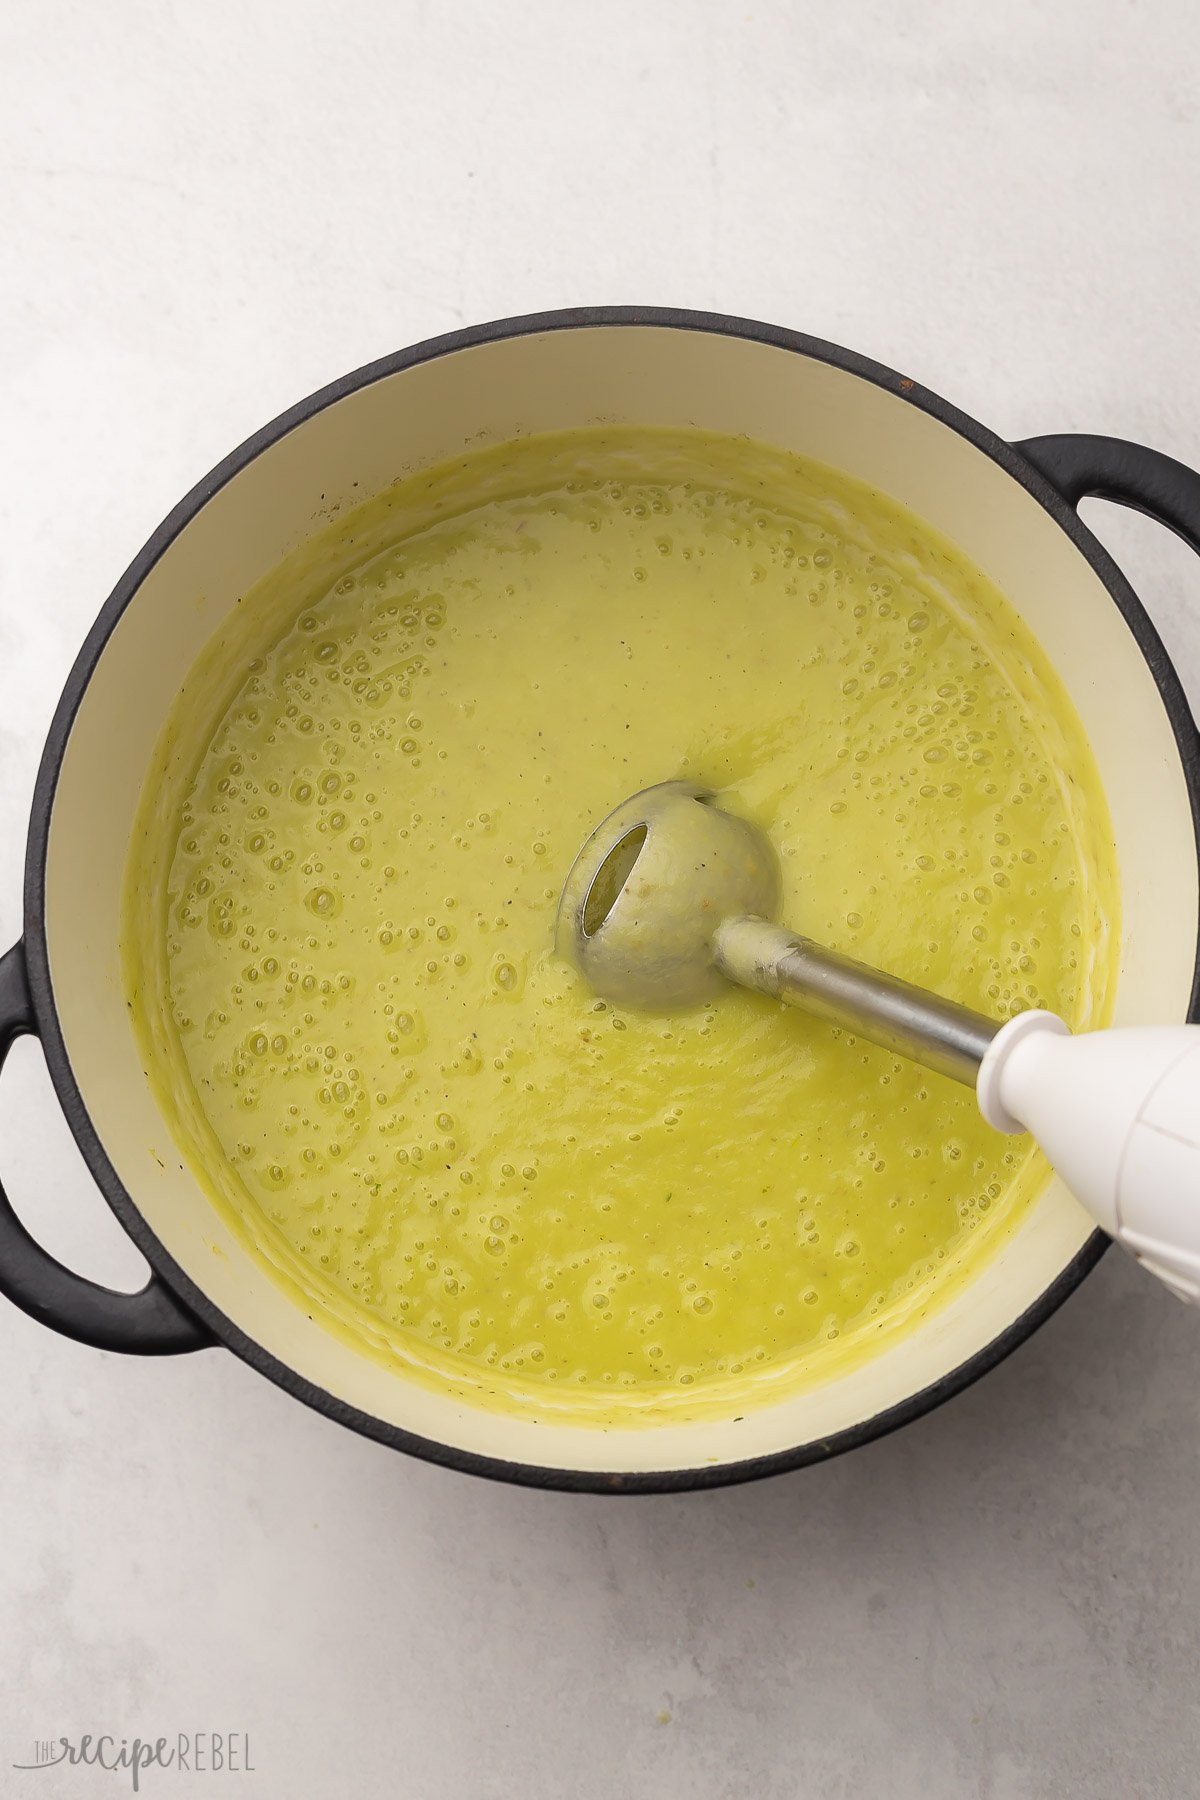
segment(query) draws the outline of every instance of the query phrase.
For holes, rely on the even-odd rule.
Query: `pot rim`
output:
[[[51,982],[45,924],[45,891],[49,830],[58,778],[76,713],[108,639],[145,578],[177,536],[219,490],[279,439],[353,392],[419,364],[496,341],[569,329],[636,327],[682,330],[752,340],[817,360],[883,388],[939,420],[1001,467],[1042,505],[1090,564],[1126,621],[1159,689],[1183,766],[1200,860],[1200,736],[1175,668],[1155,628],[1121,571],[1068,502],[1017,448],[909,377],[860,354],[802,333],[734,316],[662,307],[608,306],[571,308],[511,317],[443,334],[373,361],[315,391],[251,435],[203,477],[170,512],[120,577],[81,646],[53,716],[36,780],[27,841],[24,892],[24,943],[37,1030],[57,1097],[94,1180],[137,1249],[218,1341],[287,1392],[328,1417],[370,1438],[435,1464],[510,1483],[543,1489],[640,1494],[691,1491],[741,1483],[811,1465],[877,1439],[931,1411],[990,1371],[1044,1323],[1095,1266],[1111,1242],[1098,1228],[1039,1298],[981,1350],[907,1399],[828,1438],[746,1460],[689,1468],[621,1473],[510,1462],[419,1436],[353,1407],[276,1359],[222,1312],[164,1249],[115,1173],[76,1083],[64,1041]],[[1187,1017],[1200,1020],[1200,920],[1196,964]]]

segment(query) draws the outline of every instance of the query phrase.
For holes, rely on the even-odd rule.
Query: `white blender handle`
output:
[[[1073,1035],[1055,1014],[1036,1010],[1016,1015],[997,1032],[980,1065],[976,1091],[983,1116],[1000,1131],[1030,1131],[1070,1190],[1100,1225],[1182,1299],[1200,1302],[1200,1026],[1131,1027]]]

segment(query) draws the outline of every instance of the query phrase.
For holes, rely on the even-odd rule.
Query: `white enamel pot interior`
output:
[[[1188,1016],[1196,984],[1198,897],[1194,731],[1162,649],[1118,574],[1032,463],[907,380],[824,344],[738,321],[624,309],[522,319],[440,340],[365,370],[306,402],[237,452],[177,509],[123,580],[79,658],[48,747],[31,828],[26,944],[31,1013],[67,1114],[102,1188],[159,1275],[156,1306],[169,1315],[178,1294],[200,1324],[181,1323],[178,1342],[123,1343],[124,1348],[179,1348],[210,1333],[310,1403],[383,1440],[457,1466],[547,1485],[635,1490],[706,1485],[814,1460],[912,1418],[980,1374],[1052,1310],[1102,1251],[1103,1241],[1062,1185],[1052,1181],[1014,1234],[960,1295],[871,1362],[826,1384],[730,1418],[614,1429],[514,1419],[428,1391],[326,1329],[269,1277],[224,1225],[169,1136],[138,1057],[122,991],[118,946],[122,870],[142,782],[166,714],[191,664],[239,596],[320,526],[334,503],[355,504],[411,470],[493,441],[593,423],[642,423],[741,434],[827,462],[893,497],[957,543],[1015,603],[1063,678],[1095,751],[1116,831],[1122,886],[1122,941],[1116,1023],[1175,1022]],[[61,1319],[49,1304],[42,1316],[79,1336],[119,1341]]]

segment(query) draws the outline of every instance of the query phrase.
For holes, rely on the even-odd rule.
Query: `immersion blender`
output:
[[[1072,1193],[1103,1229],[1183,1299],[1200,1302],[1200,1025],[1173,1025],[1104,1029],[1073,1036],[1063,1019],[1046,1010],[1027,1010],[1002,1023],[829,949],[776,923],[782,884],[771,842],[755,826],[717,806],[713,794],[684,780],[645,789],[614,810],[590,836],[569,872],[560,901],[555,943],[600,996],[616,1003],[661,1013],[715,998],[727,979],[787,1002],[973,1088],[983,1117],[1002,1133],[1031,1132]]]

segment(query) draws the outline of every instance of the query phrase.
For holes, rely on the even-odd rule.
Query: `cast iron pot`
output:
[[[713,1421],[608,1430],[507,1418],[425,1390],[335,1335],[280,1288],[229,1232],[173,1146],[135,1049],[121,986],[117,943],[122,869],[138,796],[162,722],[193,660],[241,593],[314,530],[331,504],[375,494],[402,473],[486,442],[597,422],[689,426],[747,436],[819,459],[894,497],[958,544],[1015,603],[1055,664],[1091,739],[1114,822],[1122,882],[1122,943],[1115,1023],[1172,1022],[1200,1018],[1200,741],[1175,672],[1139,600],[1074,511],[1081,496],[1100,495],[1148,512],[1200,549],[1200,477],[1162,454],[1105,437],[1056,435],[1010,445],[912,381],[854,354],[785,330],[722,316],[620,307],[535,315],[459,332],[389,357],[325,388],[259,432],[205,478],[163,523],[117,585],[82,648],[56,711],[37,782],[28,840],[24,939],[0,961],[0,1060],[19,1033],[38,1035],[65,1115],[99,1186],[152,1270],[140,1293],[117,1293],[72,1274],[32,1240],[0,1193],[0,1290],[36,1319],[89,1345],[150,1355],[222,1345],[328,1416],[399,1449],[468,1471],[541,1486],[638,1492],[706,1487],[773,1473],[831,1456],[916,1418],[990,1369],[1052,1313],[1102,1255],[1107,1241],[1056,1181],[966,1291],[864,1367],[806,1393]]]

